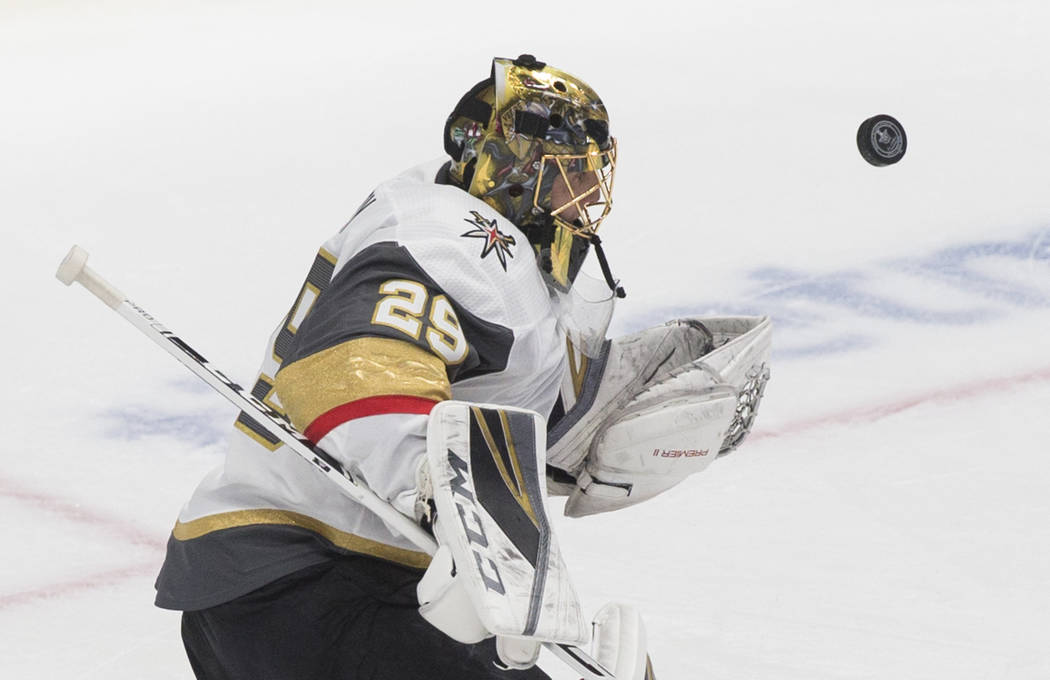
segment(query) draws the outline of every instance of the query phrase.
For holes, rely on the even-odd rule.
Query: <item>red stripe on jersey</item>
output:
[[[327,411],[318,417],[306,428],[304,435],[315,445],[332,430],[342,424],[354,419],[375,415],[399,413],[404,414],[429,414],[438,401],[419,397],[403,395],[381,395],[361,399],[343,404]]]

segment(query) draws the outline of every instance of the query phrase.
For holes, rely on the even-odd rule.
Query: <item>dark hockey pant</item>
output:
[[[493,665],[496,655],[492,639],[477,645],[465,645],[455,642],[423,620],[418,613],[415,591],[421,572],[365,557],[345,557],[301,570],[239,598],[205,610],[183,612],[182,636],[193,671],[199,680],[549,680],[538,668],[525,671],[501,671]]]

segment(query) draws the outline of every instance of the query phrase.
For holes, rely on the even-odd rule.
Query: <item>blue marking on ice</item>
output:
[[[1050,307],[1050,296],[1034,287],[1017,281],[1004,281],[978,271],[974,265],[993,259],[1012,260],[1011,264],[1033,270],[1037,266],[1050,262],[1050,230],[1043,230],[1014,241],[987,241],[947,248],[924,258],[899,260],[894,264],[899,270],[908,272],[920,277],[937,278],[968,292],[1022,307]]]
[[[857,272],[846,272],[817,277],[805,277],[798,273],[798,283],[784,284],[760,294],[759,298],[770,303],[773,308],[795,301],[819,303],[846,308],[860,315],[869,317],[957,325],[971,324],[994,316],[994,310],[977,308],[964,311],[940,311],[916,307],[901,301],[862,290],[873,277]]]
[[[920,257],[898,258],[855,269],[819,274],[769,265],[748,271],[745,278],[754,292],[740,298],[717,301],[699,300],[687,306],[678,303],[637,314],[626,321],[632,329],[649,327],[675,317],[714,315],[771,315],[779,332],[774,342],[774,356],[786,359],[845,353],[879,345],[880,339],[876,331],[864,332],[865,320],[897,322],[916,325],[961,327],[994,322],[1019,309],[1050,309],[1050,229],[1042,229],[1015,239],[989,240],[951,246]],[[937,307],[928,294],[918,302],[904,293],[894,296],[874,286],[889,275],[914,281],[915,291],[931,284],[954,289],[950,306]],[[807,330],[803,344],[791,344],[792,330]],[[844,321],[861,330],[842,333]]]
[[[795,359],[844,353],[868,348],[876,344],[873,338],[869,336],[853,335],[843,335],[820,342],[803,344],[796,346],[778,346],[774,340],[774,356],[778,359]]]
[[[150,437],[171,437],[195,446],[206,447],[222,443],[228,434],[233,422],[232,408],[222,408],[221,397],[216,396],[220,401],[186,401],[180,397],[172,403],[166,403],[160,398],[153,404],[140,403],[106,409],[99,414],[105,425],[105,435],[111,438],[127,441],[134,441]],[[194,377],[168,382],[165,388],[169,394],[216,394],[209,386]],[[179,408],[185,402],[188,408]],[[208,407],[218,403],[218,407]]]
[[[196,446],[210,446],[221,442],[229,430],[231,424],[228,418],[217,419],[214,414],[202,413],[168,413],[147,407],[125,407],[107,410],[101,414],[107,424],[105,435],[111,438],[131,441],[158,436],[168,436]]]

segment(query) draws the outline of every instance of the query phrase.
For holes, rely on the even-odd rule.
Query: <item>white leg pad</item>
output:
[[[535,665],[538,658],[541,644],[533,639],[498,636],[496,641],[497,653],[500,660],[507,668],[521,670],[528,669]]]
[[[594,617],[593,622],[592,654],[598,662],[613,674],[617,680],[645,680],[647,671],[647,644],[645,627],[641,615],[635,607],[620,603],[609,603],[602,607]]]

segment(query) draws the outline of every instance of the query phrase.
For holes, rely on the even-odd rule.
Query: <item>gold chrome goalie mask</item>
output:
[[[491,77],[475,86],[462,98],[445,125],[445,149],[453,158],[449,173],[454,181],[516,224],[533,245],[541,268],[552,285],[564,291],[571,287],[598,228],[611,209],[617,143],[609,134],[608,115],[599,97],[585,82],[524,55],[514,59],[494,58]]]

